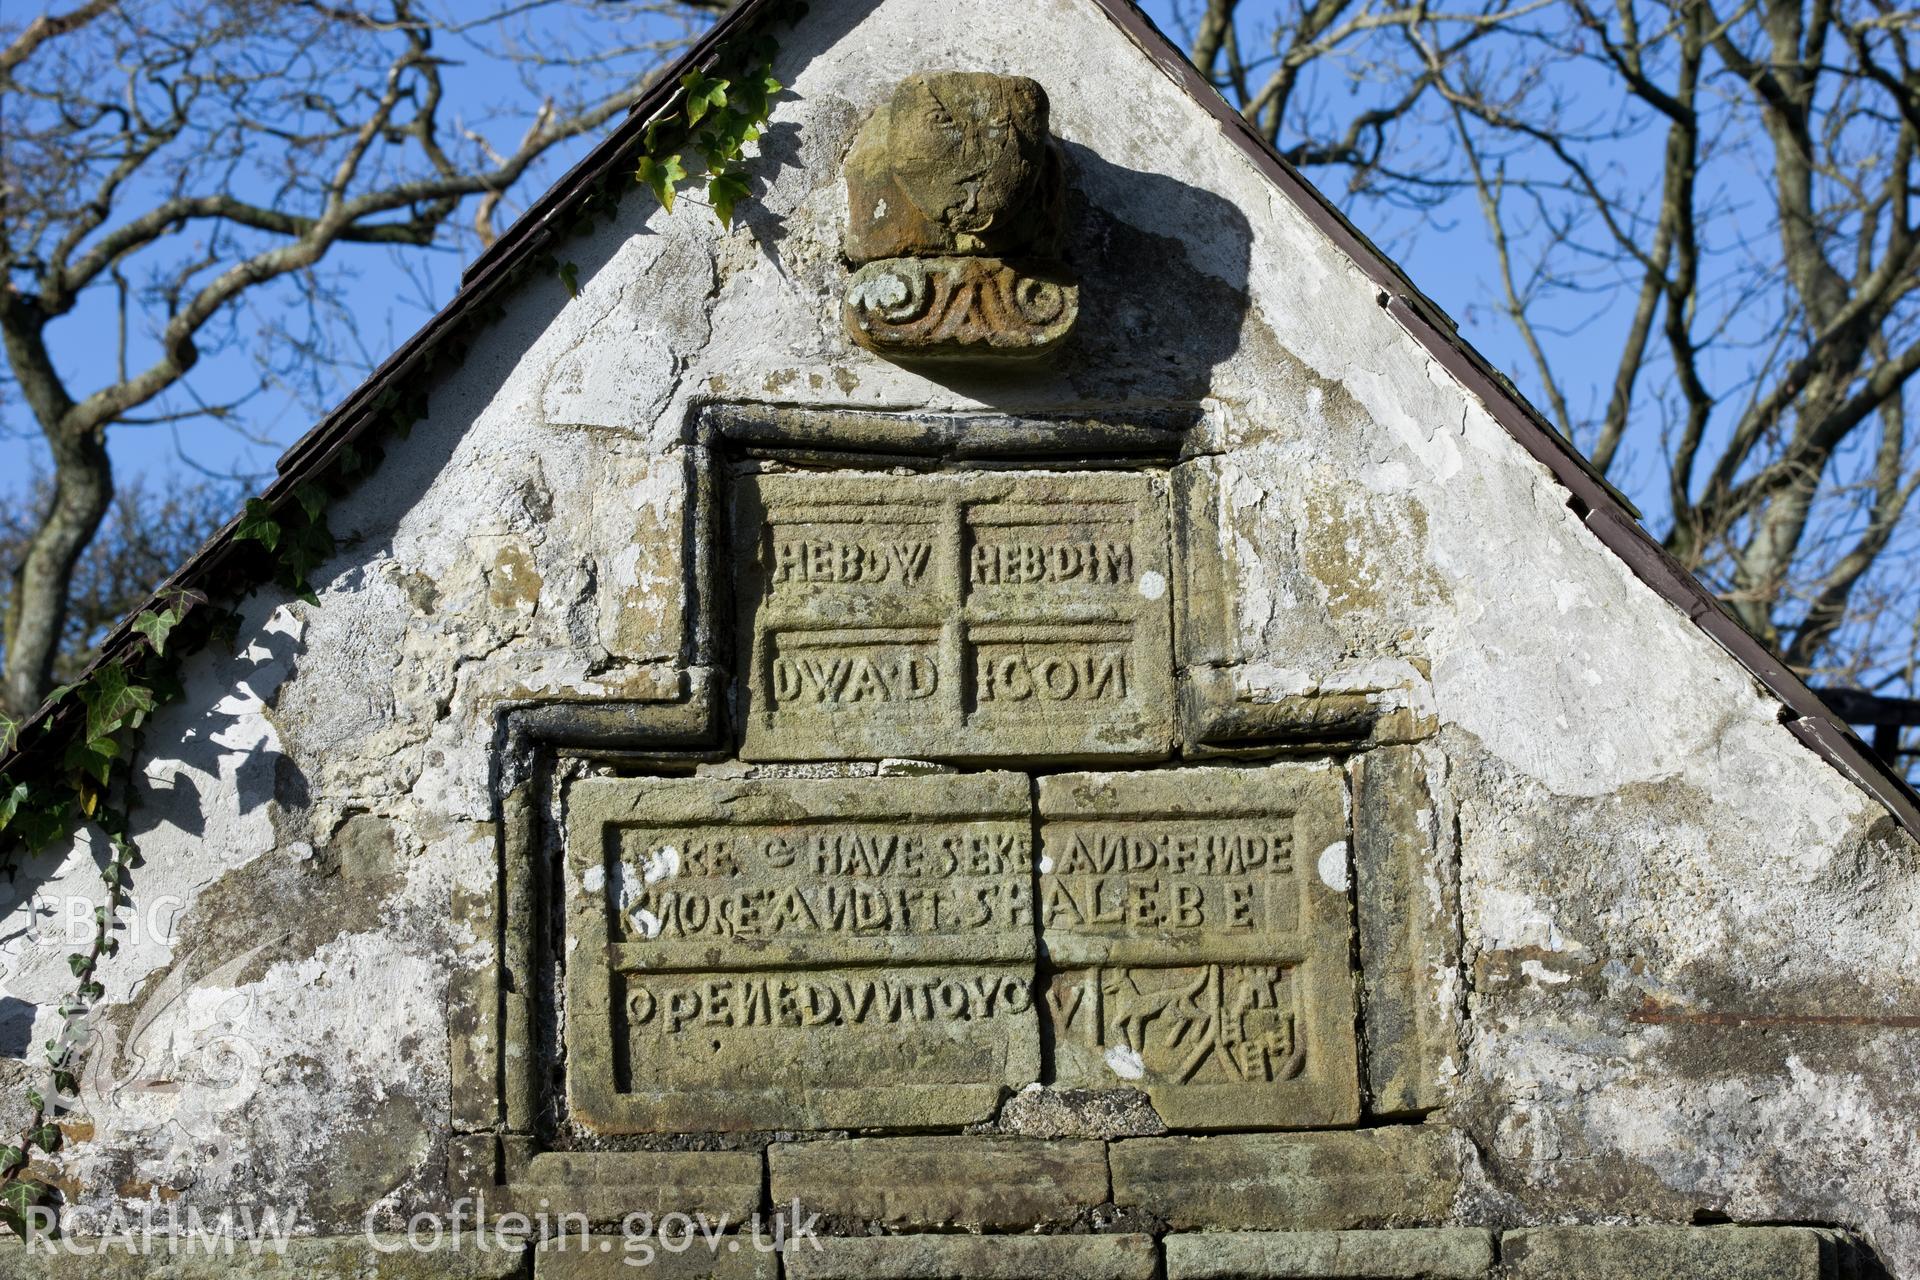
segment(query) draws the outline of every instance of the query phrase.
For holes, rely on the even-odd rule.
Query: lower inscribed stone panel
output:
[[[575,785],[568,800],[566,1044],[569,1100],[574,1121],[600,1133],[958,1126],[991,1117],[1003,1091],[1039,1076],[1029,786],[1016,774],[910,778],[739,780],[594,779]]]

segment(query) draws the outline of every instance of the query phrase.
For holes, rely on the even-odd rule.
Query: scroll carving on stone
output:
[[[1053,351],[1070,335],[1079,315],[1079,287],[1058,259],[1063,230],[1064,180],[1061,156],[1048,131],[1048,97],[1035,80],[982,73],[940,72],[908,77],[861,128],[845,166],[850,208],[845,254],[855,268],[844,298],[844,320],[855,341],[879,354],[902,360],[979,360],[1041,357]]]

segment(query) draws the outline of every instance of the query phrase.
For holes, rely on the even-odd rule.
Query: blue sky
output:
[[[322,403],[271,389],[243,403],[232,425],[208,421],[114,428],[109,440],[117,470],[123,477],[142,472],[157,481],[209,472],[264,482],[279,454],[313,424]],[[1503,323],[1479,323],[1490,262],[1472,205],[1458,200],[1445,216],[1383,217],[1380,207],[1349,207],[1357,222],[1398,256],[1421,287],[1460,321],[1474,340],[1527,382],[1508,351]],[[383,248],[347,246],[333,252],[328,265],[344,274],[363,369],[341,371],[331,399],[345,394],[363,372],[401,342],[455,292],[465,255],[452,252],[408,250],[403,257]],[[51,335],[60,363],[76,390],[93,389],[111,376],[114,322],[111,293],[102,290],[56,324]],[[0,405],[0,481],[16,494],[45,452],[21,406],[13,401]],[[257,381],[247,356],[238,351],[203,360],[190,379],[197,394],[210,402],[235,396]],[[451,93],[480,101],[497,81],[482,60],[471,58],[452,74]],[[590,146],[589,139],[549,158],[537,178],[514,192],[521,205]],[[236,323],[249,330],[287,318],[273,313],[287,302],[283,295],[250,299]],[[1155,0],[1146,7],[1172,33],[1170,0]],[[504,121],[496,132],[510,142],[512,126]]]

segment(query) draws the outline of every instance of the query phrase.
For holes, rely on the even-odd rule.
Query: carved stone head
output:
[[[968,72],[937,72],[908,77],[862,127],[846,164],[851,217],[845,251],[855,265],[893,257],[958,255],[1053,256],[1059,248],[1062,198],[1061,163],[1049,137],[1049,107],[1045,90],[1032,79]]]
[[[936,72],[909,76],[871,116],[858,133],[845,167],[850,209],[845,254],[856,269],[848,284],[843,311],[849,333],[861,346],[898,360],[993,360],[1041,357],[1061,345],[1078,319],[1079,288],[1057,260],[1063,235],[1064,183],[1062,158],[1050,135],[1047,93],[1032,79],[966,72]]]

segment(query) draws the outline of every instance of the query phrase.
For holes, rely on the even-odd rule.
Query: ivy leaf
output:
[[[578,276],[579,269],[576,263],[568,261],[560,264],[557,274],[567,290],[570,298],[575,298],[579,297]]]
[[[130,724],[137,724],[140,718],[156,706],[152,690],[131,681],[124,666],[117,662],[100,667],[79,694],[88,708],[86,736],[91,739],[103,738]]]
[[[319,520],[327,502],[326,491],[318,484],[309,482],[302,484],[295,489],[294,495],[310,521]]]
[[[730,94],[730,103],[754,122],[764,122],[770,113],[771,98],[786,88],[771,72],[770,66],[762,65],[743,80],[734,85]]]
[[[683,77],[681,82],[687,93],[687,111],[690,124],[697,125],[709,111],[725,106],[730,82],[724,79],[709,79],[697,68]]]
[[[8,1182],[0,1188],[0,1217],[15,1233],[24,1237],[30,1212],[38,1203],[47,1188],[35,1180],[22,1177]]]
[[[168,637],[184,616],[184,609],[178,606],[159,610],[149,610],[139,615],[132,624],[134,630],[148,638],[156,654],[164,654]]]
[[[63,764],[69,770],[92,778],[102,786],[110,784],[113,762],[118,753],[118,745],[109,738],[91,740],[79,739],[70,744],[63,755]]]
[[[36,1128],[27,1136],[33,1144],[50,1153],[58,1150],[61,1144],[62,1135],[57,1125],[49,1123]]]
[[[273,517],[271,505],[261,499],[250,497],[247,501],[245,514],[235,529],[234,539],[244,541],[249,540],[261,542],[269,551],[278,546],[282,531],[280,523]]]
[[[648,126],[644,136],[644,149],[650,156],[660,150],[659,142],[661,131],[678,124],[678,116],[671,114],[657,119]]]
[[[0,1169],[13,1169],[24,1162],[24,1153],[20,1147],[9,1145],[0,1145]]]
[[[746,175],[738,169],[724,169],[712,174],[708,186],[708,195],[716,214],[724,226],[731,227],[736,204],[750,196],[750,187]]]
[[[308,585],[308,575],[335,551],[335,540],[325,525],[317,524],[300,529],[284,531],[284,543],[281,553],[283,573],[280,580],[310,603],[318,603]]]
[[[670,214],[674,208],[675,187],[687,177],[680,156],[670,155],[663,160],[657,160],[650,156],[641,158],[635,178],[651,190],[664,209]]]
[[[28,799],[29,791],[27,784],[23,782],[14,785],[9,789],[0,789],[0,832],[5,830]]]
[[[37,850],[48,846],[65,831],[68,816],[73,801],[69,798],[43,808],[26,808],[17,812],[13,826],[28,847]]]

